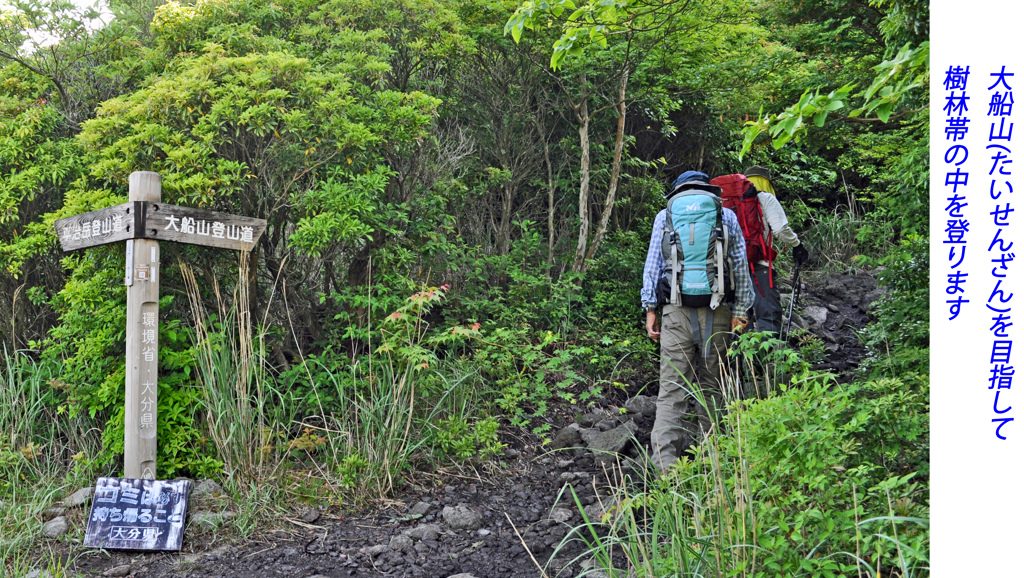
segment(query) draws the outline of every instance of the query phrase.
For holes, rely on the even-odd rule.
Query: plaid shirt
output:
[[[754,292],[747,260],[745,241],[737,218],[733,210],[722,208],[722,221],[728,232],[729,240],[727,251],[726,266],[731,266],[734,274],[735,282],[735,300],[732,311],[743,314],[752,307],[754,300]],[[642,306],[658,306],[654,290],[666,264],[661,248],[662,237],[668,210],[662,209],[655,219],[644,269],[641,296]]]

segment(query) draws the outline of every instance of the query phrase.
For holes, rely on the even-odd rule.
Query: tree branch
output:
[[[884,121],[879,118],[871,118],[849,117],[845,119],[850,122],[865,123],[865,124],[874,123],[888,124],[914,114],[927,110],[927,105],[916,109],[910,110],[894,115],[890,116],[888,120]]]

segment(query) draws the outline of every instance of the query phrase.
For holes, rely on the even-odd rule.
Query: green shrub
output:
[[[490,416],[476,421],[471,426],[463,416],[453,416],[446,419],[438,421],[434,435],[443,453],[451,457],[464,460],[472,458],[477,458],[484,460],[498,454],[505,446],[498,441],[497,433],[499,424],[495,418]]]
[[[871,355],[864,365],[865,372],[872,377],[898,376],[902,379],[926,382],[928,373],[929,321],[929,250],[927,239],[919,236],[912,236],[902,242],[884,261],[885,267],[880,280],[890,292],[879,301],[875,313],[877,319],[861,332],[862,338],[871,351]]]
[[[52,403],[60,403],[73,419],[82,414],[95,421],[102,432],[103,445],[98,453],[85,458],[106,469],[119,470],[124,441],[124,388],[125,292],[123,288],[123,264],[117,268],[109,266],[109,261],[124,257],[115,251],[100,250],[94,255],[73,256],[67,259],[77,262],[76,269],[64,287],[52,300],[53,307],[60,313],[61,323],[52,329],[43,346],[42,358],[48,363],[61,364],[61,374],[49,384],[54,389]],[[158,394],[158,475],[166,478],[213,473],[213,448],[205,443],[205,435],[194,419],[195,408],[199,407],[200,393],[194,386],[192,332],[176,319],[162,319],[159,325],[160,352]],[[160,310],[171,309],[174,295],[163,295],[160,300]]]
[[[835,577],[895,569],[903,576],[927,575],[928,536],[926,495],[911,480],[914,474],[896,475],[894,463],[876,463],[877,454],[864,451],[871,442],[890,438],[892,428],[901,431],[906,439],[914,438],[920,424],[911,411],[890,411],[907,400],[877,395],[875,405],[866,408],[857,396],[862,389],[889,390],[897,384],[867,384],[840,388],[827,376],[817,376],[766,399],[735,403],[724,422],[724,431],[705,440],[693,457],[679,460],[668,477],[652,481],[649,489],[627,489],[611,497],[610,530],[603,537],[590,523],[576,529],[575,536],[587,542],[593,555],[608,570],[624,577],[625,570],[613,570],[613,554],[625,553],[631,573],[647,576],[810,576]]]

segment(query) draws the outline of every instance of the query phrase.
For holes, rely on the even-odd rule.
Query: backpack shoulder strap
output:
[[[680,269],[678,239],[672,220],[672,204],[675,199],[675,194],[668,201],[666,205],[666,213],[665,224],[663,234],[668,236],[669,250],[668,261],[671,268],[670,284],[671,288],[670,293],[670,304],[678,306],[681,302],[681,297],[679,293],[679,279]]]
[[[724,254],[728,247],[729,237],[728,227],[724,223],[723,209],[719,202],[718,211],[718,228],[720,232],[715,242],[715,257],[717,272],[716,286],[713,291],[710,307],[713,311],[725,299],[725,281]]]

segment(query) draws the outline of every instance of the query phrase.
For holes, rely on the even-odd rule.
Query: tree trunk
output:
[[[511,218],[512,212],[514,191],[512,181],[507,181],[502,186],[503,190],[501,210],[497,233],[497,252],[501,255],[509,254],[511,242]]]
[[[496,254],[500,254],[499,242],[498,223],[495,219],[495,209],[492,203],[488,203],[487,207],[488,217],[490,224],[490,229],[493,233],[493,239],[492,235],[488,235],[484,238],[488,242],[488,246],[485,249],[489,255],[492,251]]]
[[[555,205],[554,201],[556,188],[553,167],[548,140],[548,134],[544,129],[539,116],[534,116],[534,123],[543,147],[545,165],[547,170],[547,182],[548,188],[547,211],[548,247],[548,255],[547,259],[549,268],[553,265],[555,237],[554,223],[555,217]]]
[[[554,259],[555,231],[555,183],[549,153],[549,149],[548,144],[545,139],[544,145],[548,171],[548,217],[547,221],[548,229],[548,261],[549,269],[553,265]]]
[[[624,129],[626,114],[625,94],[629,76],[629,70],[624,69],[620,83],[617,106],[618,110],[618,116],[611,175],[604,206],[598,227],[591,243],[584,262],[580,271],[585,272],[593,259],[606,231],[615,204],[618,182],[621,170],[624,141]]]
[[[579,131],[581,148],[579,208],[580,226],[579,235],[572,269],[576,272],[582,272],[584,267],[590,225],[589,204],[590,174],[589,110],[587,104],[586,75],[581,73],[581,96],[577,116],[580,124]]]

